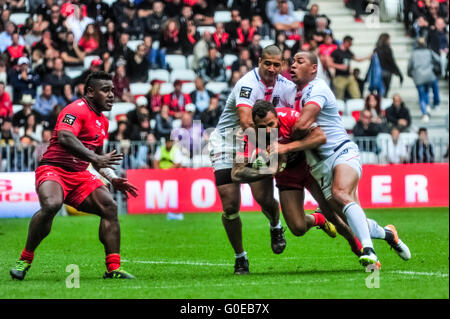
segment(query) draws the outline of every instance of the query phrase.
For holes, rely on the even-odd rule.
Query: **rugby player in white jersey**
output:
[[[326,136],[326,142],[317,148],[306,151],[306,158],[312,174],[320,186],[324,195],[334,207],[336,212],[342,212],[341,217],[345,218],[352,230],[359,239],[363,247],[363,253],[360,258],[360,263],[365,267],[371,264],[381,267],[373,247],[372,238],[384,239],[397,253],[402,259],[407,260],[411,257],[409,249],[398,237],[397,231],[393,225],[389,225],[383,228],[378,225],[374,220],[368,219],[360,205],[357,193],[357,187],[362,171],[359,149],[355,143],[351,141],[343,125],[339,115],[335,97],[328,85],[321,79],[317,78],[317,57],[312,52],[300,52],[295,54],[291,68],[291,76],[293,81],[297,86],[297,93],[295,97],[295,108],[302,113],[294,126],[293,135],[294,139],[307,135],[315,122],[323,130]],[[294,150],[291,146],[280,144],[278,150],[279,155],[287,152],[289,147]]]
[[[278,47],[273,44],[264,48],[259,59],[258,67],[250,71],[238,81],[229,96],[216,128],[211,134],[209,148],[211,160],[215,175],[216,187],[220,196],[223,210],[222,221],[230,243],[235,253],[235,274],[249,274],[249,266],[247,256],[243,246],[242,237],[242,224],[239,214],[241,198],[240,193],[240,183],[233,182],[231,172],[236,151],[236,133],[240,129],[248,133],[253,130],[252,111],[252,106],[257,99],[264,99],[272,103],[276,107],[280,106],[293,107],[289,103],[290,95],[295,94],[296,88],[293,83],[280,75],[282,63],[282,53]],[[273,177],[269,174],[267,178],[249,183],[253,196],[270,223],[271,246],[274,253],[278,254],[282,253],[286,246],[286,242],[283,229],[280,222],[279,203],[274,199],[273,188]]]

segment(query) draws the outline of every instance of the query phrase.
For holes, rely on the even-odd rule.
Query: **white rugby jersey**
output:
[[[258,72],[259,68],[255,68],[247,73],[237,82],[229,96],[216,128],[221,135],[225,136],[227,131],[231,129],[238,128],[240,124],[239,117],[237,113],[237,107],[248,107],[252,108],[257,99],[262,99],[272,102],[275,107],[293,107],[293,103],[290,102],[291,96],[295,95],[296,87],[293,82],[278,74],[274,87],[267,87],[261,80]]]
[[[321,108],[321,110],[317,117],[316,122],[321,128],[327,136],[327,142],[319,147],[317,150],[320,156],[324,158],[331,156],[342,143],[350,139],[343,125],[341,117],[339,114],[335,96],[325,81],[319,78],[316,78],[306,85],[301,92],[297,92],[296,97],[296,101],[294,101],[294,108],[299,111],[308,103],[312,103]]]

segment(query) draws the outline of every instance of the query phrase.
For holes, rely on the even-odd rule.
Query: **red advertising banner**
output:
[[[364,165],[362,177],[360,181],[358,190],[361,203],[364,208],[405,207],[444,207],[449,205],[449,166],[447,162],[440,164],[373,165]],[[128,200],[128,213],[135,214],[177,212],[222,212],[220,198],[215,187],[214,175],[212,168],[203,168],[195,169],[183,168],[181,169],[157,170],[128,170],[127,176],[130,181],[140,189],[139,196]],[[241,184],[241,211],[256,211],[260,209],[253,198],[248,184]],[[310,193],[305,193],[305,209],[314,209],[317,205]],[[275,186],[275,193],[277,198],[278,192]]]

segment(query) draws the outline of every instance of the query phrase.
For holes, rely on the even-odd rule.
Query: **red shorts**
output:
[[[275,175],[276,182],[276,186],[281,190],[285,190],[296,189],[303,190],[306,185],[308,184],[312,177],[310,173],[309,167],[306,162],[303,155],[296,160],[292,163],[288,163],[287,167],[281,172]]]
[[[42,183],[46,181],[54,181],[61,185],[64,193],[64,203],[65,203],[76,208],[96,189],[104,185],[104,183],[98,178],[87,170],[79,172],[69,172],[59,167],[48,165],[42,165],[37,168],[35,174],[35,179],[36,191]]]

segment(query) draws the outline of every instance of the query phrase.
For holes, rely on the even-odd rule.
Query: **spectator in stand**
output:
[[[36,43],[41,41],[42,37],[42,31],[38,23],[34,22],[32,26],[31,30],[24,35],[25,46],[26,46],[28,51],[31,52],[31,47]]]
[[[36,110],[32,109],[32,105],[36,102],[35,101],[30,94],[26,94],[22,96],[20,103],[23,106],[21,110],[17,112],[13,115],[12,122],[13,129],[15,134],[19,134],[19,129],[24,126],[25,126],[26,122],[26,119],[29,114],[34,114],[37,122],[40,122],[40,116],[38,112]]]
[[[11,120],[6,118],[1,124],[0,135],[0,171],[2,172],[9,171],[8,167],[9,169],[13,165],[14,161],[14,152],[8,152],[8,148],[5,146],[13,147],[19,144],[19,136],[13,132]],[[10,158],[10,162],[8,164],[8,158]]]
[[[149,102],[149,106],[150,116],[151,119],[154,119],[156,116],[161,110],[161,108],[163,104],[163,97],[160,93],[161,85],[162,81],[156,79],[151,81],[151,88],[146,97]]]
[[[112,4],[111,9],[112,19],[115,21],[121,21],[125,19],[124,17],[125,15],[125,9],[130,3],[130,1],[128,0],[117,0]],[[119,29],[120,27],[118,24],[117,28]]]
[[[167,17],[164,13],[164,3],[158,0],[153,3],[153,13],[146,17],[144,21],[145,30],[145,34],[151,34],[153,41],[159,41],[161,33],[161,28]]]
[[[64,89],[67,84],[71,84],[71,78],[65,74],[64,69],[64,62],[62,58],[55,58],[53,65],[53,69],[52,73],[45,75],[43,82],[51,85],[53,94],[58,98],[63,97],[64,93]]]
[[[317,29],[317,19],[320,18],[324,18],[326,22],[326,26],[328,29],[331,22],[329,18],[325,15],[321,14],[319,14],[319,6],[316,4],[312,4],[309,11],[304,17],[303,23],[304,27],[304,33],[305,41],[308,42],[313,39],[313,35],[314,35]]]
[[[436,18],[435,24],[430,33],[429,40],[429,46],[434,52],[440,56],[440,63],[441,67],[439,76],[443,78],[445,77],[447,68],[449,47],[448,36],[446,28],[448,26],[443,18]]]
[[[433,70],[433,63],[439,63],[440,59],[438,55],[431,50],[427,48],[426,40],[423,38],[419,38],[417,45],[412,54],[408,62],[408,76],[412,77],[417,89],[419,97],[419,105],[423,115],[422,119],[425,123],[429,121],[429,113],[431,110],[429,103],[429,89],[432,88],[433,92],[433,108],[439,107],[440,101],[439,90],[437,78]]]
[[[199,64],[198,75],[204,79],[204,81],[208,82],[212,81],[219,82],[226,82],[226,70],[223,59],[220,56],[215,46],[211,46],[208,51],[208,56],[202,59]]]
[[[229,95],[231,94],[232,90],[239,79],[241,78],[240,73],[239,71],[233,71],[230,78],[228,81],[228,87],[220,93],[219,98],[219,106],[223,106],[225,105]]]
[[[261,17],[265,20],[268,21],[266,15],[265,8],[266,0],[235,0],[237,1],[233,1],[232,8],[235,9],[239,9],[243,17],[250,18],[257,16]]]
[[[426,128],[422,127],[423,128],[419,128],[418,135],[418,139],[411,145],[410,154],[410,163],[434,163],[434,154],[433,145],[429,142],[428,137],[428,133]]]
[[[101,34],[99,29],[98,28],[95,24],[92,23],[88,25],[84,31],[82,36],[78,42],[78,47],[82,49],[85,53],[87,55],[93,55],[97,54],[97,56],[100,52],[100,38]]]
[[[126,74],[126,62],[121,59],[116,63],[116,70],[113,78],[113,82],[115,94],[115,100],[119,102],[133,102],[133,97],[130,91],[130,83],[129,79]]]
[[[179,119],[185,111],[187,105],[192,103],[191,100],[190,95],[182,92],[181,87],[182,89],[182,81],[178,79],[174,81],[174,91],[171,93],[163,96],[163,104],[167,104],[169,107],[169,115],[173,116],[174,118]]]
[[[139,145],[138,148],[135,161],[135,168],[139,169],[143,169],[154,168],[153,164],[154,156],[156,148],[156,144],[157,142],[155,136],[152,134],[148,134],[146,139],[146,143],[143,145]]]
[[[24,137],[22,136],[27,136],[38,142],[41,142],[42,133],[43,129],[43,125],[36,121],[36,117],[35,115],[31,113],[26,117],[26,121],[25,126],[21,127],[19,131],[19,136]]]
[[[162,26],[162,32],[160,40],[160,48],[165,50],[166,54],[182,54],[182,40],[180,36],[180,30],[178,22],[175,18],[170,18],[166,20]]]
[[[5,83],[1,81],[0,82],[0,122],[7,118],[12,118],[13,114],[13,105],[10,97],[8,92],[5,91]]]
[[[23,12],[26,12],[27,7],[26,6],[26,1],[24,0],[11,0],[9,1],[10,5],[11,11],[13,13]]]
[[[210,1],[202,0],[197,0],[193,6],[193,18],[194,20],[197,25],[213,25],[214,23],[214,8],[211,2]]]
[[[130,140],[130,136],[128,126],[128,122],[125,115],[118,118],[117,127],[117,129],[110,134],[109,135],[109,141],[112,142],[119,142],[123,140]]]
[[[145,35],[144,38],[143,42],[145,46],[146,50],[146,52],[145,57],[149,64],[151,69],[167,69],[167,66],[165,58],[166,53],[164,49],[160,47],[158,48],[154,48],[153,45],[153,41],[151,36],[149,35]]]
[[[233,45],[235,49],[235,52],[240,50],[240,48],[249,46],[256,32],[256,29],[250,26],[250,25],[249,19],[245,19],[247,18],[241,20],[240,25],[236,30],[236,31],[235,35],[232,35],[232,40],[234,43]]]
[[[202,125],[205,130],[209,128],[214,128],[216,127],[222,112],[219,106],[219,100],[216,96],[212,96],[210,99],[209,103],[208,108],[202,111],[200,117]]]
[[[58,104],[58,100],[56,96],[52,94],[52,88],[51,84],[45,83],[43,85],[42,94],[38,96],[37,95],[36,101],[34,107],[35,110],[39,112],[41,120],[46,121],[48,121],[50,117],[50,113],[51,113],[55,105]]]
[[[429,23],[424,16],[419,16],[413,24],[412,26],[414,34],[416,40],[419,38],[423,38],[427,39],[429,35],[430,31]]]
[[[192,159],[196,152],[201,152],[202,147],[204,142],[202,139],[202,135],[203,129],[201,123],[195,122],[193,120],[192,112],[183,112],[181,119],[181,127],[177,128],[172,131],[171,135],[178,143],[176,144],[180,145],[182,152],[185,156]]]
[[[401,72],[396,63],[392,50],[390,46],[390,36],[386,33],[382,33],[377,40],[376,47],[373,53],[377,53],[380,63],[382,70],[382,76],[383,82],[385,89],[385,93],[384,97],[387,97],[389,92],[392,75],[393,74],[397,75],[400,79],[400,83],[403,84],[403,76]]]
[[[263,18],[259,15],[253,15],[252,18],[251,22],[251,26],[256,29],[256,33],[260,35],[262,39],[270,39],[271,34],[271,30],[269,24],[263,20]]]
[[[79,98],[73,94],[72,88],[70,84],[65,84],[63,88],[63,94],[58,99],[58,104],[63,105],[67,105],[73,102]]]
[[[183,157],[182,153],[179,147],[175,145],[174,141],[170,139],[170,134],[168,134],[163,136],[165,140],[164,145],[160,145],[156,150],[153,163],[153,167],[156,169],[161,169],[178,168],[182,167],[182,163]]]
[[[288,4],[286,0],[280,0],[279,3],[279,8],[273,17],[272,22],[276,31],[278,32],[282,31],[285,32],[288,39],[300,40],[300,36],[301,32],[300,27],[300,21],[293,13],[289,13],[289,9]]]
[[[231,10],[231,21],[225,23],[225,31],[229,34],[231,39],[236,39],[237,37],[237,29],[240,27],[241,21],[240,9],[235,8]],[[235,44],[233,40],[232,44]]]
[[[319,45],[318,50],[319,48],[319,55],[322,56],[326,57],[331,56],[331,53],[338,48],[338,46],[335,42],[333,37],[332,34],[327,34],[324,36],[324,40],[323,43]]]
[[[364,12],[364,8],[363,1],[359,0],[349,0],[348,3],[351,8],[355,11],[354,16],[354,21],[359,23],[363,23],[364,22],[361,17],[361,16]]]
[[[196,43],[193,48],[193,52],[194,58],[192,62],[192,69],[198,71],[199,64],[202,58],[209,56],[208,55],[208,50],[210,46],[214,45],[214,44],[211,33],[209,31],[205,30],[204,34],[203,32],[203,37],[197,42]]]
[[[142,119],[148,119],[149,117],[148,101],[146,97],[144,96],[139,96],[136,100],[136,108],[132,110],[127,113],[127,120],[129,124],[129,131],[132,132],[137,130],[140,123]],[[131,132],[130,135],[132,135]]]
[[[361,96],[363,96],[364,90],[365,80],[360,77],[360,70],[359,68],[355,68],[353,71],[353,75],[358,84],[360,91]]]
[[[400,95],[395,93],[393,97],[393,102],[391,106],[387,108],[385,112],[387,123],[392,126],[396,127],[402,132],[408,129],[411,123],[411,119],[409,109],[405,105]]]
[[[193,19],[193,14],[192,7],[187,5],[183,5],[180,11],[178,11],[175,15],[170,17],[178,17],[178,21],[180,26],[180,33],[182,38],[186,38],[188,31],[188,21],[192,21]],[[169,3],[166,5],[169,6]],[[178,13],[181,12],[181,14]]]
[[[200,119],[201,113],[208,108],[210,103],[210,100],[214,95],[215,94],[205,88],[205,83],[203,79],[199,77],[198,76],[195,80],[195,90],[190,93],[191,100],[192,102],[195,106],[194,119]]]
[[[360,112],[360,117],[358,121],[353,129],[353,133],[354,137],[363,137],[363,139],[357,140],[355,142],[358,146],[361,151],[366,152],[371,152],[378,153],[378,149],[375,141],[370,139],[364,139],[364,137],[376,137],[382,130],[380,124],[376,123],[372,121],[372,115],[369,110],[365,109]]]
[[[8,77],[7,68],[6,64],[4,60],[0,54],[0,82],[3,82],[6,86],[8,82],[7,83]]]
[[[51,114],[50,113],[50,118],[48,122],[47,123],[43,122],[41,123],[45,126],[44,127],[49,129],[52,130],[55,128],[57,121],[59,115],[63,108],[63,105],[59,104],[58,104],[54,106],[54,107]]]
[[[66,27],[69,31],[73,32],[75,39],[76,43],[80,40],[82,36],[84,31],[89,24],[94,23],[94,20],[86,16],[83,16],[83,13],[81,9],[78,5],[73,5],[73,13],[66,19],[64,23]]]
[[[118,40],[116,26],[113,20],[107,20],[106,23],[106,30],[103,34],[102,36],[104,40],[106,51],[110,53],[113,57],[117,44],[118,46]]]
[[[110,19],[111,17],[111,11],[109,5],[101,0],[92,0],[88,2],[87,7],[87,12],[88,16],[94,19],[95,23],[99,24],[100,25],[104,25],[106,20]]]
[[[274,23],[273,19],[276,13],[279,11],[280,5],[283,0],[268,0],[266,4],[266,8],[265,12],[268,19],[271,24],[274,25]],[[292,2],[293,1],[288,0],[287,2],[288,8],[288,14],[293,14],[294,10],[294,6]]]
[[[34,50],[38,49],[42,52],[44,52],[46,57],[49,58],[53,59],[59,56],[60,54],[59,50],[58,45],[52,38],[50,31],[47,30],[43,32],[41,41],[35,44],[32,48],[32,50]]]
[[[50,14],[47,18],[44,14],[43,17],[44,21],[48,21],[49,22],[48,26],[48,30],[50,30],[53,39],[56,40],[58,36],[58,34],[62,27],[64,27],[64,19],[61,14],[60,9],[60,7],[56,4],[52,4],[49,10]],[[41,31],[43,31],[42,28]]]
[[[121,20],[117,20],[117,23],[119,31],[128,33],[132,39],[142,39],[142,35],[144,34],[144,24],[142,20],[139,16],[137,11],[135,5],[130,2],[125,8],[124,14]]]
[[[333,82],[334,91],[337,99],[343,100],[347,90],[351,98],[360,98],[361,96],[358,84],[353,76],[350,72],[350,61],[352,60],[360,62],[370,59],[372,55],[358,59],[350,50],[353,39],[351,36],[345,36],[341,45],[331,53],[330,57],[327,61],[328,68],[335,68],[335,76]]]
[[[129,34],[124,32],[120,34],[118,43],[113,54],[114,60],[117,60],[121,58],[126,60],[127,61],[132,58],[135,54],[133,50],[128,47],[129,35]]]
[[[253,66],[259,65],[258,64],[259,59],[261,56],[263,47],[260,45],[261,37],[261,35],[257,34],[255,34],[251,43],[248,48],[250,52],[250,56]]]
[[[378,94],[371,93],[366,97],[365,102],[365,104],[364,109],[370,111],[372,116],[371,119],[372,122],[381,126],[384,124],[384,117],[383,113],[381,109],[381,98]]]
[[[197,28],[195,24],[192,20],[188,20],[190,21],[187,21],[187,33],[183,35],[182,42],[183,54],[186,56],[192,54],[195,46],[202,38],[197,30]]]
[[[219,52],[223,53],[221,54],[231,53],[231,40],[230,35],[226,32],[225,31],[224,23],[220,22],[219,22],[215,24],[216,30],[213,34],[212,37],[215,45]]]
[[[39,77],[31,71],[29,67],[30,63],[29,59],[25,57],[21,57],[18,61],[18,65],[19,67],[17,71],[13,71],[10,77],[11,84],[13,88],[13,103],[16,104],[18,103],[24,94],[30,94],[33,98],[36,97],[37,87],[40,83]]]
[[[12,39],[12,35],[16,32],[16,27],[13,22],[8,21],[6,24],[5,29],[4,31],[0,33],[0,53],[2,53],[13,43]],[[25,42],[22,36],[19,36],[19,39],[18,44],[21,45],[25,45]]]
[[[99,58],[94,58],[91,63],[90,68],[84,71],[83,72],[80,76],[74,79],[73,80],[72,84],[73,86],[77,86],[80,84],[84,84],[89,74],[96,72],[101,70],[103,63],[103,61]]]
[[[239,71],[239,70],[242,65],[246,65],[249,69],[252,69],[253,67],[253,62],[250,57],[250,52],[248,48],[242,48],[240,51],[238,59],[233,62],[231,66],[231,70],[232,72]]]
[[[86,55],[82,48],[79,48],[75,40],[74,36],[72,32],[68,32],[66,35],[66,40],[63,47],[61,51],[61,57],[63,61],[66,66],[75,67],[83,66],[84,57]]]
[[[148,78],[148,71],[150,68],[148,61],[145,56],[147,50],[145,45],[142,43],[137,46],[135,55],[127,61],[126,68],[126,73],[129,77],[130,83],[143,82],[147,82]]]
[[[156,114],[155,121],[155,136],[157,140],[159,140],[163,137],[168,135],[169,137],[173,127],[173,117],[169,114],[170,110],[168,105],[167,104],[163,104],[160,112]]]

